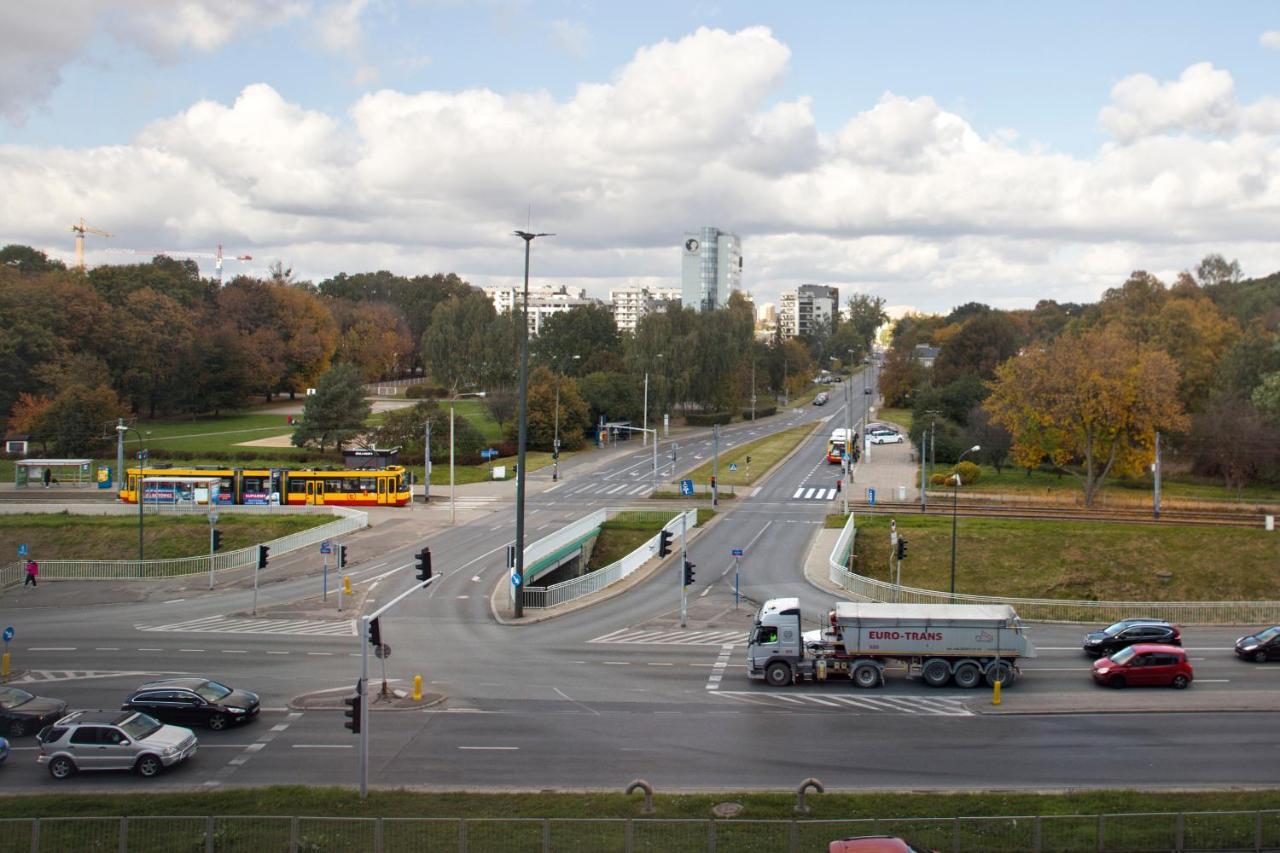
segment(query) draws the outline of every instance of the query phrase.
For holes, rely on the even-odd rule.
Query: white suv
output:
[[[876,445],[901,443],[905,440],[902,434],[895,431],[883,428],[873,428],[868,433],[869,442]]]
[[[131,711],[75,711],[45,728],[38,735],[39,752],[38,763],[47,765],[50,773],[55,779],[64,779],[81,770],[134,770],[144,777],[154,777],[163,770],[196,754],[197,740],[190,729],[164,724],[144,714]]]

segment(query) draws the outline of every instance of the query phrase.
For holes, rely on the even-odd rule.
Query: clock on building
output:
[[[697,239],[689,238],[691,239],[686,240],[685,247],[686,251],[690,253],[694,253],[698,251],[700,243]]]

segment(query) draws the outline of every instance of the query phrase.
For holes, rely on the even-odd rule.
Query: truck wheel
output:
[[[786,686],[792,683],[792,673],[790,668],[787,664],[780,662],[774,662],[767,667],[766,672],[766,680],[769,685],[777,687]]]
[[[932,659],[926,662],[922,670],[922,678],[930,687],[941,687],[947,684],[951,677],[951,667],[946,661],[939,659]]]
[[[971,662],[967,662],[959,665],[954,669],[953,678],[956,685],[962,688],[967,689],[976,687],[981,681],[982,675],[977,665]]]
[[[881,680],[881,674],[879,670],[876,666],[869,664],[863,664],[856,666],[852,674],[852,680],[857,687],[863,689],[869,689],[878,686]]]
[[[1008,663],[1000,662],[989,666],[985,675],[986,682],[988,686],[994,686],[997,681],[1005,685],[1011,683],[1013,672],[1012,668]]]

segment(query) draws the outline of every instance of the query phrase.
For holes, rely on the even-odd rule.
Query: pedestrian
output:
[[[43,483],[45,488],[49,487],[51,480],[51,469],[47,467],[43,470]]]
[[[37,562],[33,559],[29,559],[26,565],[26,576],[24,582],[24,587],[28,585],[34,586],[38,586],[38,575],[39,571]]]

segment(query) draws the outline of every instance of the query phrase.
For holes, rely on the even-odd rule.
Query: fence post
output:
[[[383,849],[383,818],[379,817],[375,819],[374,836],[374,847],[375,853],[382,853]]]
[[[290,834],[289,849],[290,853],[297,853],[299,844],[299,818],[296,816],[292,816],[290,826]]]
[[[708,853],[716,853],[716,821],[710,818],[707,822],[707,849]]]
[[[793,818],[790,826],[789,853],[799,853],[799,842],[798,821]]]
[[[214,853],[215,825],[215,818],[211,815],[206,818],[205,853]]]
[[[40,818],[32,818],[31,846],[31,853],[39,853],[40,839]]]
[[[1100,813],[1098,817],[1097,842],[1097,849],[1098,853],[1105,853],[1105,815]]]
[[[625,853],[633,853],[634,847],[634,828],[632,819],[626,818],[624,828],[624,849]]]
[[[550,820],[544,817],[543,822],[543,853],[551,853],[551,827]]]
[[[1175,850],[1178,853],[1183,853],[1185,846],[1184,842],[1185,834],[1185,817],[1184,813],[1180,812],[1176,814],[1175,825]]]
[[[123,815],[120,819],[120,824],[118,834],[118,847],[119,853],[128,853],[128,817]]]
[[[961,848],[960,843],[960,836],[961,818],[956,816],[953,820],[953,835],[952,846],[954,853],[960,853]]]

